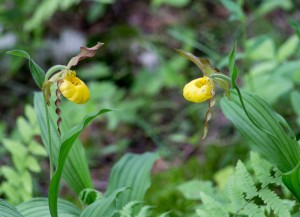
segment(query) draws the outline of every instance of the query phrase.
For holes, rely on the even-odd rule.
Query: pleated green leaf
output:
[[[51,217],[48,204],[48,199],[46,198],[35,198],[21,204],[17,206],[17,210],[25,217]],[[80,210],[71,203],[65,200],[59,199],[58,202],[58,209],[59,217],[79,217],[81,212]]]
[[[86,157],[85,152],[79,140],[76,140],[66,160],[62,176],[72,190],[78,194],[84,189],[89,188],[93,188],[90,172],[89,171]],[[42,93],[35,93],[34,98],[34,104],[35,110],[37,114],[37,118],[41,133],[42,140],[49,154],[49,149],[47,129],[46,114],[45,109],[44,98]],[[54,111],[55,109],[54,107],[50,107],[49,109],[51,137],[52,141],[53,157],[54,164],[57,165],[60,144],[59,137],[56,124],[57,116]],[[66,118],[62,115],[63,120],[61,126],[62,133],[67,132],[70,128],[67,123]]]
[[[60,147],[59,152],[57,167],[57,168],[51,180],[49,188],[49,202],[50,212],[52,216],[53,217],[57,217],[57,203],[59,187],[60,181],[64,167],[66,161],[70,151],[74,143],[84,128],[95,118],[100,115],[110,111],[112,111],[108,109],[102,109],[97,112],[87,115],[80,124],[77,125],[72,128],[63,136]]]
[[[300,162],[295,169],[287,173],[283,174],[282,179],[283,182],[288,188],[295,196],[300,203]]]
[[[124,187],[122,188],[117,189],[110,194],[105,197],[101,199],[97,200],[86,208],[80,216],[81,217],[111,217],[119,211],[118,205],[119,201],[119,197],[126,192],[125,190],[129,188]]]
[[[25,58],[29,60],[29,68],[31,72],[33,78],[38,87],[41,88],[45,78],[45,72],[33,61],[28,53],[22,50],[11,50],[6,53],[12,55]]]
[[[151,182],[151,170],[155,161],[158,159],[158,155],[154,153],[146,153],[141,155],[129,153],[125,155],[113,166],[109,179],[108,188],[106,194],[107,195],[111,194],[116,189],[123,187],[129,187],[133,189],[128,191],[127,191],[120,195],[118,201],[118,205],[120,209],[129,202],[132,201],[143,201],[145,193],[150,186]]]
[[[21,215],[22,214],[18,212],[16,208],[4,200],[0,198],[0,216],[7,217],[24,217]]]
[[[246,108],[253,121],[258,124],[260,128],[265,130],[265,133],[253,124],[246,115],[242,107],[238,96],[235,91],[231,91],[231,101],[224,97],[221,101],[222,110],[226,117],[231,120],[254,151],[258,152],[264,158],[283,172],[289,172],[295,168],[300,160],[300,148],[291,130],[283,118],[273,111],[271,107],[262,99],[260,97],[243,92],[242,94]]]

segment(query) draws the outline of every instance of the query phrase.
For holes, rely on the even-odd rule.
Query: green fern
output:
[[[258,193],[259,197],[263,200],[266,205],[267,209],[273,210],[274,214],[279,217],[290,217],[291,215],[288,208],[284,202],[284,201],[279,198],[274,192],[267,188],[263,189]]]
[[[148,217],[150,213],[150,210],[154,207],[150,206],[144,206],[140,209],[139,213],[134,217]]]
[[[151,209],[155,208],[152,206],[147,205],[140,207],[139,206],[137,210],[136,207],[142,204],[142,202],[138,201],[132,201],[128,203],[118,212],[120,216],[121,217],[147,217],[151,216]],[[158,216],[161,217],[168,217],[170,212],[167,212],[160,215]],[[136,215],[133,213],[137,213]]]
[[[234,174],[235,179],[235,183],[237,183],[237,187],[246,194],[246,199],[250,199],[256,196],[257,190],[255,183],[252,177],[248,171],[247,170],[244,164],[239,160],[235,169],[235,176]]]
[[[17,126],[10,137],[11,138],[5,138],[0,141],[8,152],[11,154],[11,158],[13,166],[2,166],[0,169],[0,175],[4,177],[4,181],[0,184],[0,194],[4,194],[7,198],[7,200],[13,204],[17,204],[21,202],[25,201],[31,198],[33,189],[32,182],[32,177],[30,173],[31,172],[39,173],[41,169],[36,157],[39,156],[45,157],[47,154],[45,150],[42,145],[35,141],[34,137],[39,135],[39,130],[36,119],[34,109],[30,106],[25,106],[25,117],[17,117]]]
[[[132,201],[128,203],[119,211],[120,217],[131,217],[133,212],[133,208],[138,205],[142,203],[143,202],[137,201]]]
[[[193,181],[193,189],[187,189],[188,185],[184,184],[185,188],[178,188],[183,194],[184,196],[188,195],[187,192],[193,191],[195,195],[197,191],[202,203],[196,210],[196,214],[200,217],[212,217],[225,216],[243,217],[241,216],[258,217],[274,216],[281,217],[290,217],[293,209],[295,205],[294,201],[280,199],[279,196],[270,188],[276,186],[284,188],[281,181],[281,174],[271,165],[255,153],[251,153],[249,163],[247,163],[248,167],[240,161],[238,161],[234,171],[229,177],[227,173],[223,173],[225,178],[227,179],[226,183],[223,187],[223,182],[216,182],[222,184],[222,188],[219,186],[214,187],[214,190],[209,189],[209,192],[218,191],[217,193],[208,195],[203,187],[195,188],[196,184],[195,185],[196,180]],[[185,197],[188,199],[200,199],[196,197]],[[199,185],[203,185],[204,181],[198,181]],[[220,180],[221,176],[217,178]],[[221,172],[217,174],[222,174]]]
[[[202,192],[200,192],[200,196],[203,203],[205,207],[205,216],[210,217],[222,216],[223,217],[229,217],[229,213],[228,212],[224,206],[224,205],[219,202],[213,198],[209,196]]]

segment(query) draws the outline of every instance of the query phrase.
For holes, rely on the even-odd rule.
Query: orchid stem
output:
[[[52,179],[53,173],[53,156],[52,145],[51,134],[50,127],[49,112],[47,104],[45,95],[44,94],[45,109],[46,113],[47,129],[48,137],[49,153],[50,151],[49,156],[50,172],[50,180]]]

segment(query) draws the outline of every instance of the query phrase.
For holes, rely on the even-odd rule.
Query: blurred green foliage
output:
[[[300,76],[299,49],[298,2],[290,0],[282,1],[261,0],[253,1],[213,0],[194,1],[188,0],[154,0],[148,1],[118,0],[62,0],[44,1],[34,0],[3,0],[0,6],[0,58],[1,115],[1,123],[0,137],[15,127],[14,121],[27,102],[32,103],[32,91],[37,89],[30,77],[26,62],[20,58],[11,58],[3,53],[11,49],[22,49],[31,54],[34,60],[45,70],[54,64],[66,64],[68,59],[78,52],[80,46],[95,44],[98,40],[105,43],[96,58],[81,65],[75,69],[80,77],[87,83],[91,91],[91,99],[89,103],[75,107],[69,102],[63,101],[61,110],[72,125],[79,123],[82,116],[101,108],[111,108],[117,110],[108,114],[107,118],[87,128],[81,138],[87,151],[89,163],[94,167],[93,177],[106,176],[112,162],[126,151],[142,152],[155,149],[171,164],[171,169],[154,176],[152,186],[147,197],[147,204],[158,206],[154,210],[157,214],[172,210],[173,216],[184,216],[184,212],[192,214],[197,203],[186,199],[176,190],[176,186],[190,179],[211,179],[215,172],[228,165],[234,165],[238,159],[245,159],[248,149],[243,146],[245,142],[235,132],[229,123],[215,106],[215,112],[206,144],[200,152],[195,148],[200,145],[202,124],[207,106],[187,103],[182,98],[182,89],[186,82],[202,75],[197,68],[178,55],[173,49],[180,48],[207,58],[221,70],[225,70],[228,55],[234,41],[238,40],[238,51],[237,56],[240,73],[240,85],[245,89],[261,96],[289,121],[294,128],[297,135],[300,135],[299,113],[299,80]],[[167,186],[162,191],[160,182]],[[6,149],[0,148],[0,153],[6,153]]]

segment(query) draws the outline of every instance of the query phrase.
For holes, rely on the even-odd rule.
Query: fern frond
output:
[[[202,217],[210,217],[210,215],[211,214],[207,213],[208,212],[204,210],[199,208],[195,210],[197,211],[196,212],[197,216]]]
[[[276,181],[274,176],[272,176],[271,172],[273,168],[273,167],[270,163],[263,159],[257,154],[253,152],[251,152],[250,156],[250,160],[252,167],[253,168],[256,180],[261,183],[261,188],[263,188],[268,185],[268,184],[273,183]]]
[[[248,203],[244,206],[243,211],[242,213],[249,217],[265,217],[264,211],[261,207],[257,205],[253,202],[252,201]]]
[[[135,217],[145,217],[149,216],[149,212],[151,208],[152,210],[153,206],[145,206],[141,208],[139,212]]]
[[[205,208],[206,213],[208,217],[217,217],[215,216],[229,217],[229,213],[228,212],[224,207],[224,205],[214,199],[206,194],[202,192],[201,191],[200,195],[202,202]]]
[[[235,175],[234,175],[229,178],[224,190],[226,195],[228,195],[228,199],[230,200],[230,204],[229,208],[230,212],[235,213],[242,209],[243,207],[247,202],[244,197],[243,190],[237,186]]]
[[[274,214],[279,217],[289,217],[291,216],[291,212],[290,214],[288,207],[274,192],[267,188],[266,188],[262,190],[261,190],[258,195],[263,200],[266,205],[266,207],[272,210],[273,210]]]
[[[239,160],[237,163],[235,175],[234,176],[236,180],[236,184],[239,188],[243,190],[243,191],[246,195],[245,199],[252,199],[257,193],[257,188],[255,187],[255,183],[249,172],[247,170],[244,164]]]
[[[132,216],[133,208],[137,205],[143,203],[139,201],[132,201],[128,203],[119,211],[120,217],[130,217]]]

